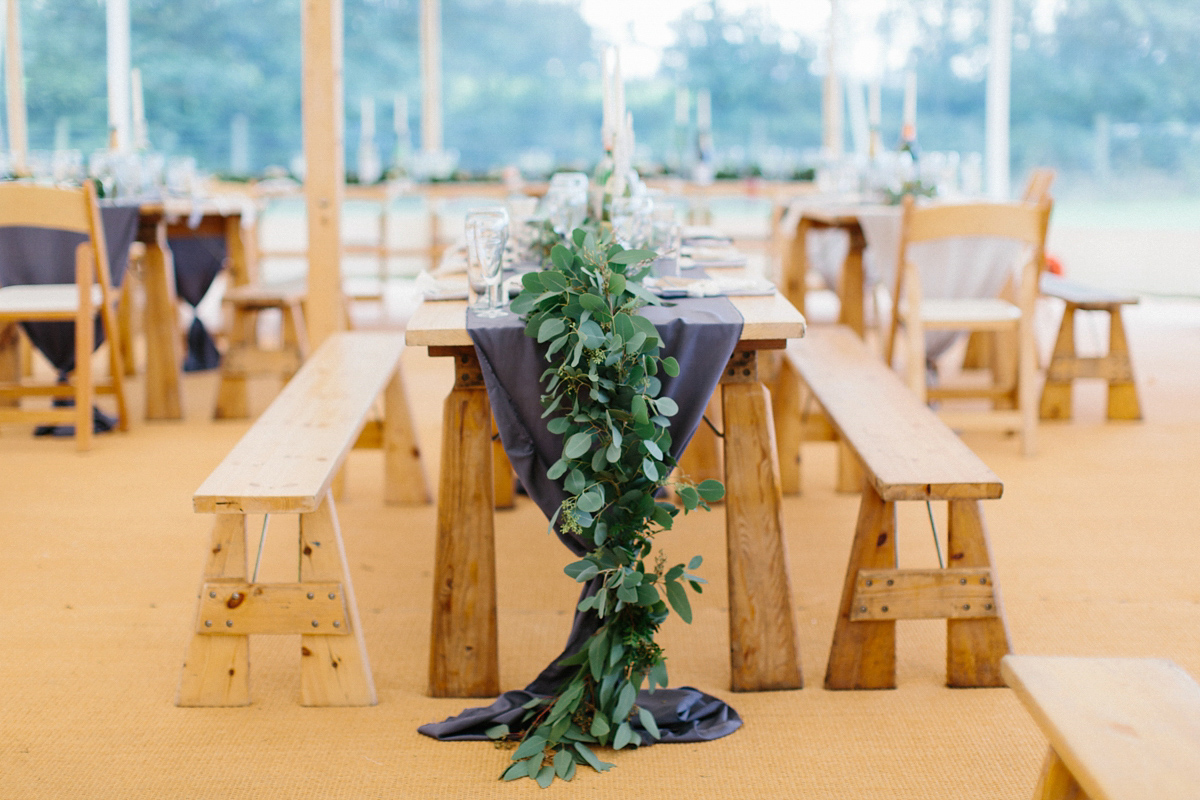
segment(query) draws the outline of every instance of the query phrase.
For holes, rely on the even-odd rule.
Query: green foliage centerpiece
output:
[[[566,497],[550,521],[564,533],[578,537],[592,548],[584,558],[565,567],[566,574],[591,587],[577,606],[580,613],[596,614],[600,626],[579,650],[558,663],[572,669],[554,696],[530,700],[518,733],[501,724],[487,731],[492,738],[520,740],[502,779],[533,778],[544,788],[557,777],[569,781],[581,763],[603,772],[613,766],[597,758],[593,746],[621,748],[643,744],[643,736],[661,737],[653,715],[637,705],[638,691],[668,686],[664,653],[653,637],[672,609],[686,622],[692,621],[687,587],[700,593],[703,580],[691,572],[701,565],[700,557],[668,567],[664,555],[653,552],[654,535],[671,527],[680,507],[657,499],[674,467],[668,421],[679,410],[674,400],[662,394],[661,374],[676,376],[680,367],[673,357],[660,357],[662,342],[653,324],[636,311],[661,302],[641,285],[655,252],[623,249],[604,233],[578,229],[567,244],[553,247],[550,268],[523,276],[524,290],[511,306],[526,321],[526,334],[547,346],[542,401],[550,432],[563,436],[562,456],[549,468],[548,477],[563,481]],[[698,484],[670,481],[686,513],[723,497],[724,486],[712,479]]]

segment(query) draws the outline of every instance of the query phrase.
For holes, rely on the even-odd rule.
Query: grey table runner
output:
[[[546,367],[545,346],[524,335],[524,325],[514,314],[500,319],[483,319],[468,311],[467,327],[480,361],[489,399],[505,450],[525,490],[549,518],[567,495],[560,482],[546,478],[547,469],[561,456],[562,438],[547,431],[540,401],[542,390],[538,379]],[[678,378],[663,376],[662,394],[675,400],[680,409],[670,425],[671,457],[678,458],[701,422],[706,406],[740,337],[743,323],[741,315],[725,297],[678,300],[671,305],[643,308],[642,313],[654,323],[663,341],[662,356],[674,356],[681,366]],[[503,722],[518,731],[524,710],[521,705],[535,696],[551,696],[574,668],[559,666],[562,659],[577,652],[601,624],[592,611],[576,614],[564,651],[523,690],[506,691],[491,706],[468,709],[441,722],[420,726],[420,733],[443,740],[486,740],[485,730]],[[637,704],[651,712],[666,742],[692,742],[716,739],[736,731],[743,723],[735,710],[720,700],[690,687],[640,692]],[[592,548],[581,537],[557,531],[560,541],[579,557]],[[584,586],[581,599],[599,590],[599,577]],[[641,728],[635,717],[632,724],[646,745],[656,741]]]
[[[13,226],[0,228],[0,286],[75,283],[75,248],[87,239],[85,235],[38,227]],[[120,287],[127,266],[129,247],[137,236],[139,211],[138,206],[105,206],[101,211],[113,287]],[[74,369],[74,325],[68,322],[33,322],[22,324],[32,342],[63,375]],[[97,348],[103,341],[103,331],[97,316],[95,342]]]

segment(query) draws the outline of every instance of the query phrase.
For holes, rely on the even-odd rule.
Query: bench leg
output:
[[[310,350],[306,325],[302,308],[300,302],[286,304],[282,309],[282,349],[295,355],[294,362],[289,363],[283,375],[283,382],[288,382],[306,359]]]
[[[723,480],[724,474],[722,461],[721,444],[717,435],[703,421],[680,458],[678,471],[697,483],[707,479]],[[719,394],[714,394],[707,406],[705,413],[709,420],[721,420],[721,404]]]
[[[186,653],[175,705],[187,707],[206,706],[249,706],[249,637],[244,635],[210,635],[194,633]],[[246,517],[241,514],[216,514],[214,522],[210,547],[201,583],[224,579],[244,582],[247,574],[246,549]]]
[[[1089,797],[1075,779],[1066,765],[1051,746],[1048,751],[1043,767],[1033,794],[1033,800],[1089,800]]]
[[[754,353],[735,353],[731,361],[744,360],[735,371],[749,380],[723,383],[723,411],[726,478],[726,517],[728,560],[732,689],[738,692],[802,688],[803,682],[783,532],[779,471],[768,391],[757,379]],[[748,364],[749,377],[743,374]]]
[[[838,459],[837,468],[836,491],[840,493],[849,493],[854,494],[860,492],[865,475],[857,456],[849,445],[840,436],[837,440]]]
[[[397,364],[397,369],[384,392],[384,421],[383,436],[385,483],[385,503],[392,505],[422,505],[431,502],[429,486],[421,461],[420,452],[401,369]]]
[[[894,502],[884,501],[869,483],[864,483],[857,525],[849,561],[825,679],[825,688],[832,690],[855,689],[895,689],[895,620],[851,621],[850,616],[859,571],[863,569],[887,569],[896,567],[896,515]]]
[[[316,511],[300,515],[300,582],[337,581],[341,582],[351,635],[301,635],[301,704],[305,706],[368,706],[376,704],[377,699],[354,592],[332,494],[328,492]]]
[[[947,619],[947,685],[951,687],[1002,687],[1006,685],[1001,673],[1000,661],[1009,651],[1009,642],[998,583],[993,577],[993,588],[996,617]],[[948,567],[986,567],[994,570],[979,500],[951,500],[949,504],[948,535]]]
[[[1115,305],[1111,310],[1109,360],[1113,374],[1109,377],[1107,419],[1132,420],[1141,420],[1142,414],[1133,375],[1132,364],[1124,328],[1120,307]]]
[[[473,351],[465,349],[455,356],[456,381],[444,405],[444,416],[432,611],[429,677],[429,695],[436,697],[489,697],[499,694],[498,644],[495,573],[493,495],[491,430],[492,418],[480,367]]]
[[[1076,357],[1074,338],[1074,319],[1075,307],[1069,303],[1064,308],[1063,315],[1042,392],[1039,407],[1039,415],[1041,419],[1052,420],[1070,420],[1072,415],[1072,378],[1069,372],[1069,365],[1075,361]],[[1057,371],[1068,369],[1068,374],[1059,376]]]
[[[234,373],[228,362],[235,359],[237,351],[251,348],[256,339],[257,312],[236,306],[232,309],[228,346],[222,361],[214,418],[219,419],[244,419],[249,417],[249,404],[246,377],[241,373]]]

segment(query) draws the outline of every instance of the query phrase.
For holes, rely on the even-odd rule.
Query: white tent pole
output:
[[[441,52],[440,0],[420,0],[420,59],[422,87],[421,151],[432,153],[441,152],[443,147],[442,73]]]
[[[130,13],[128,0],[106,0],[106,41],[108,106],[109,128],[116,133],[116,149],[124,152],[132,149],[131,78]]]
[[[9,147],[13,155],[13,170],[19,174],[24,174],[26,170],[26,158],[28,150],[26,108],[25,103],[19,17],[19,0],[8,0],[6,10],[5,49],[6,100]]]
[[[991,0],[989,14],[989,61],[986,94],[985,119],[985,156],[988,196],[995,200],[1008,200],[1010,196],[1010,112],[1013,11],[1012,0]]]
[[[314,349],[331,334],[346,327],[341,281],[341,212],[345,175],[344,161],[343,42],[344,38],[342,0],[304,0],[302,8],[303,74],[302,118],[306,169],[305,186],[308,238],[308,265],[305,316],[311,343]]]

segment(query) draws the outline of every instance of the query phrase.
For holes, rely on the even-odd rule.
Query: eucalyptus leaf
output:
[[[565,458],[572,459],[578,458],[589,451],[591,447],[593,439],[592,432],[584,431],[575,434],[568,439],[564,447],[563,454]]]
[[[656,740],[661,738],[661,734],[652,713],[647,709],[643,707],[638,707],[638,718],[643,728]]]
[[[524,762],[521,762],[510,765],[501,776],[502,781],[512,781],[527,777],[527,766]]]
[[[555,776],[555,767],[548,765],[541,767],[535,779],[541,788],[548,788]]]
[[[654,461],[649,458],[645,458],[642,462],[642,471],[650,481],[657,481],[659,478],[659,474],[658,469]]]
[[[609,261],[614,264],[627,265],[634,264],[645,261],[653,260],[658,255],[655,251],[645,250],[637,250],[630,249],[615,254],[609,257]]]
[[[612,745],[614,749],[619,750],[623,748],[630,743],[633,737],[633,732],[628,721],[624,721],[618,726],[614,736]]]
[[[618,698],[612,714],[612,718],[613,722],[625,720],[629,715],[636,700],[637,692],[636,688],[633,683],[626,681],[622,686],[618,694]]]
[[[534,734],[530,736],[522,742],[513,755],[511,759],[515,761],[527,758],[543,752],[547,740],[542,736]]]
[[[708,502],[714,502],[723,498],[725,494],[725,487],[720,481],[713,479],[708,479],[701,482],[696,488],[702,498]]]
[[[574,758],[569,750],[561,749],[555,755],[553,761],[554,772],[560,779],[569,780],[569,768],[574,766]]]
[[[499,724],[485,729],[485,735],[491,739],[502,739],[508,736],[510,731],[508,724]]]
[[[594,769],[600,772],[604,772],[612,768],[613,764],[601,761],[594,754],[585,744],[578,742],[573,746],[586,763]]]
[[[687,569],[694,570],[698,568],[702,565],[703,561],[703,557],[699,554],[694,556],[690,560],[687,565]]]
[[[676,581],[666,581],[666,592],[669,603],[682,620],[686,623],[691,623],[692,619],[692,612],[686,590]]]

